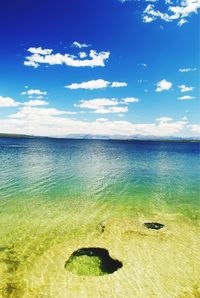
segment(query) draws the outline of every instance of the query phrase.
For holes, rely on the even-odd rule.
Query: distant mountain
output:
[[[188,137],[188,138],[169,136],[165,137],[155,136],[134,135],[127,137],[128,136],[114,135],[110,136],[104,135],[81,135],[75,134],[77,135],[68,135],[62,138],[79,139],[94,139],[113,140],[129,140],[148,141],[146,140],[153,141],[200,141],[200,137]]]
[[[115,135],[111,136],[103,135],[92,135],[72,134],[61,137],[36,136],[30,135],[16,134],[0,133],[0,138],[48,138],[67,139],[88,139],[94,140],[92,139],[112,140],[116,140],[145,141],[178,141],[182,142],[186,141],[195,142],[200,142],[200,137],[189,137],[187,138],[170,136],[166,137],[152,136],[136,135],[128,136],[130,137],[125,136]]]

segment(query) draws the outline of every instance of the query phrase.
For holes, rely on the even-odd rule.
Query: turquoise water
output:
[[[142,208],[143,204],[147,205],[173,208],[178,205],[182,212],[187,211],[189,216],[190,211],[196,208],[199,203],[200,180],[199,143],[151,142],[76,140],[34,139],[2,139],[0,141],[0,159],[1,163],[0,176],[0,203],[5,204],[9,201],[13,202],[27,200],[43,200],[54,201],[80,198],[86,200],[120,203],[127,202],[132,205],[136,204]]]
[[[59,275],[58,267],[63,269],[68,255],[81,246],[89,245],[94,246],[94,242],[107,247],[113,242],[117,251],[123,248],[117,241],[118,233],[113,237],[115,228],[124,221],[126,235],[122,243],[133,231],[127,230],[131,220],[140,222],[144,219],[156,220],[169,226],[172,221],[180,224],[176,231],[185,231],[184,242],[191,241],[191,235],[186,233],[199,226],[200,186],[200,166],[199,159],[200,147],[199,143],[181,142],[163,142],[92,140],[71,140],[36,138],[30,139],[0,138],[0,228],[1,232],[0,243],[0,277],[0,297],[58,297],[58,292],[62,292],[59,297],[65,297],[61,289],[64,289],[64,271]],[[97,225],[103,221],[107,221],[111,231],[109,235],[105,233],[105,239],[101,238],[100,243]],[[56,290],[50,295],[50,289],[57,277],[61,288]],[[196,247],[193,254],[188,250],[191,256],[181,260],[185,266],[190,258],[196,258]],[[140,297],[152,297],[142,293]],[[121,286],[126,289],[125,280]],[[122,297],[129,294],[122,291]],[[180,244],[185,252],[184,243]],[[122,271],[127,269],[124,265]],[[186,269],[180,268],[180,272]],[[38,266],[38,259],[41,265]],[[172,290],[173,286],[169,283]]]

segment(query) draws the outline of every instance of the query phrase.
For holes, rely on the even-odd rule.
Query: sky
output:
[[[199,57],[199,22],[200,0],[85,0],[59,0],[55,1],[21,0],[14,1],[8,0],[1,3],[0,14],[0,133],[11,133],[59,137],[92,135],[90,136],[126,137],[140,136],[173,137],[200,137]]]

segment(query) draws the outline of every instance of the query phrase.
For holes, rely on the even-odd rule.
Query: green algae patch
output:
[[[102,248],[97,248],[93,247],[95,248],[82,248],[72,253],[72,254],[65,264],[65,266],[66,270],[73,273],[77,275],[88,276],[100,276],[108,274],[111,274],[121,268],[124,265],[118,260],[116,260],[110,257],[109,253],[106,249]]]

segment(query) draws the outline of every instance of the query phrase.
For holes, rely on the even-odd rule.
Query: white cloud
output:
[[[42,49],[41,47],[35,48],[36,47],[32,47],[27,50],[28,51],[33,54],[47,55],[51,54],[53,50],[51,49]]]
[[[15,100],[9,97],[4,97],[0,96],[0,107],[16,107],[20,105],[20,103],[15,101]]]
[[[42,91],[38,89],[32,89],[25,91],[21,92],[21,95],[47,95],[47,92],[46,91]]]
[[[39,100],[38,99],[34,100],[31,100],[27,102],[24,103],[25,106],[39,106],[48,105],[49,103],[43,100]]]
[[[177,24],[177,25],[181,27],[183,24],[187,23],[189,22],[185,19],[180,19]]]
[[[29,61],[24,61],[24,65],[27,66],[36,68],[40,66],[38,62],[37,64],[34,60],[34,57],[33,56],[29,56],[25,58]]]
[[[184,118],[183,116],[181,120],[186,121],[188,121],[188,118],[184,116]]]
[[[83,59],[87,57],[87,54],[84,52],[80,52],[79,55],[80,58]]]
[[[188,100],[196,98],[192,96],[184,95],[186,96],[178,97],[178,99],[183,100]]]
[[[4,97],[0,96],[0,107],[10,107],[27,106],[37,106],[48,105],[49,103],[45,101],[36,99],[35,100],[31,100],[26,102],[18,102],[15,100],[9,97]]]
[[[15,133],[35,135],[46,136],[53,136],[62,137],[72,135],[101,135],[125,137],[130,137],[134,135],[153,136],[172,136],[181,135],[186,130],[190,133],[196,134],[200,132],[200,125],[196,124],[189,125],[184,121],[173,121],[163,122],[163,121],[148,123],[142,123],[138,124],[123,120],[112,121],[107,119],[95,120],[90,122],[67,117],[68,111],[61,111],[54,109],[42,108],[22,107],[17,114],[12,114],[10,117],[0,121],[0,132],[9,133]],[[113,108],[117,108],[114,105]]]
[[[114,106],[112,107],[101,107],[95,110],[94,113],[101,114],[117,113],[126,113],[128,111],[128,107],[126,106],[124,107]]]
[[[32,119],[32,120],[40,118],[42,121],[42,117],[52,117],[56,116],[72,114],[76,114],[76,112],[74,112],[58,110],[54,108],[37,108],[30,106],[26,106],[28,107],[23,107],[16,113],[9,116],[9,118],[21,119],[24,118],[28,119]]]
[[[118,100],[114,98],[113,99],[103,98],[95,98],[97,99],[86,100],[82,100],[81,99],[80,104],[75,104],[76,107],[91,109],[96,109],[94,110],[101,108],[99,107],[109,106],[113,106],[118,105]]]
[[[170,117],[159,117],[161,118],[157,118],[156,121],[163,122],[169,122],[174,120]]]
[[[150,23],[154,21],[156,19],[152,17],[147,15],[144,15],[143,18],[143,22],[146,23]]]
[[[128,111],[128,107],[126,106],[130,103],[137,102],[140,100],[137,98],[133,98],[129,97],[131,98],[123,98],[119,99],[115,98],[108,99],[110,98],[99,98],[87,100],[81,100],[79,104],[77,104],[73,105],[80,108],[84,108],[88,109],[93,110],[93,113],[98,113],[102,114],[111,113],[124,113]]]
[[[96,121],[99,122],[105,122],[110,121],[106,118],[97,118]]]
[[[189,21],[185,20],[192,14],[197,13],[197,12],[200,7],[200,1],[198,0],[179,0],[178,2],[179,6],[173,6],[177,4],[177,1],[173,0],[174,1],[165,1],[165,3],[167,7],[167,12],[161,12],[160,10],[156,10],[155,5],[153,4],[148,4],[144,11],[143,12],[143,22],[146,23],[152,22],[156,20],[156,19],[160,19],[167,22],[177,21],[177,26],[181,26]]]
[[[172,86],[172,83],[164,79],[160,81],[156,84],[156,92],[160,92],[165,90],[169,90]]]
[[[200,124],[193,124],[186,126],[189,128],[194,132],[200,134]]]
[[[181,68],[180,67],[179,72],[188,72],[195,71],[198,69],[196,68]]]
[[[69,85],[68,85],[64,87],[72,90],[77,89],[91,89],[89,90],[104,88],[108,87],[110,83],[107,81],[100,79],[96,79],[98,80],[93,80],[85,82],[79,83],[73,83]]]
[[[200,3],[199,0],[182,0],[180,4],[180,6],[170,6],[169,9],[175,16],[182,17],[180,18],[186,17],[193,13],[197,13],[197,11],[200,7]]]
[[[62,54],[58,53],[54,54],[52,52],[47,54],[47,50],[40,47],[38,48],[29,48],[28,50],[30,53],[30,49],[34,49],[35,54],[34,52],[33,54],[31,51],[32,55],[26,57],[26,61],[25,59],[24,64],[26,66],[30,66],[36,68],[38,68],[41,64],[54,65],[62,65],[62,64],[73,67],[94,67],[101,66],[101,67],[105,66],[105,63],[108,59],[110,55],[110,52],[100,51],[102,52],[97,52],[94,50],[90,50],[88,54],[89,57],[87,59],[83,59],[78,56],[73,55],[69,54]],[[41,53],[42,50],[42,55]]]
[[[85,82],[79,83],[73,83],[69,85],[68,85],[64,87],[72,90],[77,89],[87,89],[91,90],[104,88],[111,87],[123,87],[127,86],[127,83],[123,82],[112,82],[106,81],[102,79],[96,79],[98,80],[93,80]]]
[[[34,97],[37,99],[41,99],[45,97],[41,95],[40,95]]]
[[[193,87],[189,87],[185,85],[181,85],[177,87],[179,88],[181,92],[186,92],[191,91],[195,88]]]
[[[136,102],[140,101],[138,100],[140,99],[133,97],[126,97],[128,98],[123,98],[121,99],[121,103],[125,103],[126,104]]]
[[[112,82],[111,87],[126,87],[128,84],[125,82]]]
[[[72,43],[73,48],[74,47],[81,48],[86,48],[92,46],[90,44],[80,43],[76,41]]]

